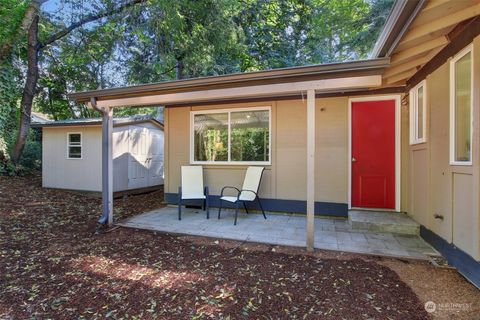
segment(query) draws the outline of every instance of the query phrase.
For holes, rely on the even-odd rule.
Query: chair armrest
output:
[[[249,192],[254,194],[256,198],[257,196],[258,198],[258,195],[255,191],[246,189],[242,189],[240,192],[239,196],[244,192]]]
[[[237,200],[239,197],[241,192],[238,188],[231,186],[226,186],[222,188],[220,197],[222,197],[225,189],[235,189],[237,192]]]

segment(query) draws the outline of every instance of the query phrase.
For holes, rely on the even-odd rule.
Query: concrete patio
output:
[[[229,210],[223,211],[221,219],[217,219],[217,209],[210,210],[210,220],[206,219],[205,212],[198,209],[182,209],[182,221],[178,221],[178,212],[176,207],[166,207],[141,214],[117,223],[119,226],[165,232],[167,233],[192,235],[280,245],[305,247],[306,235],[306,216],[276,213],[267,213],[267,221],[261,214],[240,212],[237,226],[233,226],[233,211]],[[417,235],[407,235],[391,233],[374,232],[367,230],[353,228],[346,219],[315,218],[315,248],[322,249],[359,253],[419,259],[429,259],[429,256],[437,256],[438,254],[433,248]]]

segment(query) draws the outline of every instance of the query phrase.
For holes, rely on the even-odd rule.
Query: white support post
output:
[[[106,108],[103,110],[102,127],[102,216],[100,220],[100,224],[107,224],[111,226],[113,222],[113,168],[112,151],[113,149],[112,144],[113,122],[113,108]]]
[[[308,251],[314,251],[314,219],[315,197],[315,136],[316,132],[315,127],[315,90],[310,88],[307,92],[307,229],[306,246]]]

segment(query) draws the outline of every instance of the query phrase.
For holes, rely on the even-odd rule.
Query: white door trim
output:
[[[352,209],[351,201],[352,191],[352,165],[351,161],[352,157],[352,102],[369,101],[395,100],[395,211],[400,212],[401,198],[401,95],[382,95],[380,96],[373,96],[353,98],[349,98],[348,103],[348,209]],[[367,208],[362,208],[363,209],[369,209]]]

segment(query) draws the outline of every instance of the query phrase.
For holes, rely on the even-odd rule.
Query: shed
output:
[[[41,127],[43,132],[42,139],[42,187],[98,192],[102,191],[102,157],[102,122],[100,118],[89,118],[35,123],[31,127]],[[112,139],[113,153],[113,191],[116,192],[164,185],[164,137],[163,124],[150,116],[138,115],[130,117],[114,119],[114,126]]]

